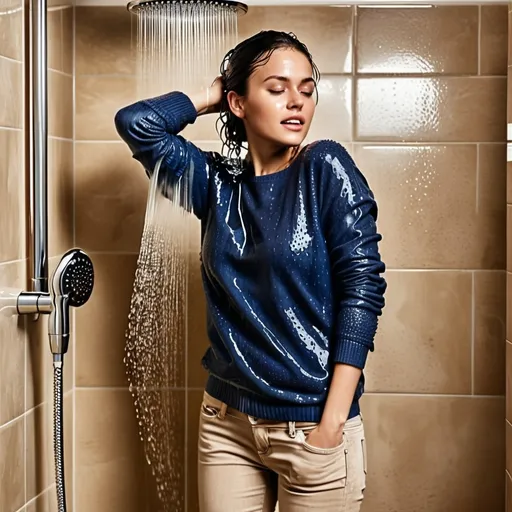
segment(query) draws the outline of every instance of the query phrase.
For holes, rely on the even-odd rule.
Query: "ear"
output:
[[[241,119],[245,118],[244,102],[244,98],[233,91],[229,91],[227,95],[227,101],[229,105],[230,109],[234,115]]]

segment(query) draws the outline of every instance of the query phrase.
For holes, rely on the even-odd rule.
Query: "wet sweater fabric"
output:
[[[118,132],[150,175],[159,161],[163,190],[172,191],[180,181],[188,184],[190,208],[201,221],[201,271],[207,303],[207,327],[210,345],[202,361],[209,374],[206,389],[212,396],[251,416],[278,421],[320,421],[335,364],[340,362],[363,369],[369,352],[373,350],[378,317],[382,311],[386,284],[382,274],[385,268],[378,251],[379,235],[376,228],[377,206],[368,184],[345,149],[336,142],[325,140],[306,145],[289,167],[272,175],[255,176],[248,164],[241,166],[215,152],[204,152],[178,134],[198,117],[194,105],[184,93],[174,92],[160,97],[138,102],[119,111],[115,120]],[[362,373],[353,401],[349,418],[359,413],[358,401],[364,391],[364,377]]]

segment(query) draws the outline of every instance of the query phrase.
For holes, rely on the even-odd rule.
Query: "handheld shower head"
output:
[[[72,249],[63,256],[51,278],[51,287],[50,291],[52,304],[52,308],[49,318],[49,329],[50,347],[56,361],[61,360],[68,348],[70,331],[69,326],[69,308],[81,306],[87,302],[91,295],[94,283],[94,272],[92,262],[86,253],[78,249]]]

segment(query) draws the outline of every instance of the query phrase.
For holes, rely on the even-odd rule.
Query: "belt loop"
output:
[[[295,421],[289,421],[288,424],[288,429],[289,435],[292,439],[296,437],[296,425]]]
[[[222,403],[218,414],[218,418],[222,420],[225,418],[226,410],[227,412],[227,407],[228,407],[226,403]]]

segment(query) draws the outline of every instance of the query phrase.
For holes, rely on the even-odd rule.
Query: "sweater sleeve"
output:
[[[159,180],[161,188],[168,197],[172,197],[179,190],[180,205],[194,212],[200,219],[204,216],[207,208],[209,167],[208,155],[178,134],[189,124],[194,123],[197,117],[196,109],[189,98],[181,92],[173,92],[162,96],[137,102],[120,110],[115,117],[115,125],[120,136],[127,144],[131,150],[134,158],[142,164],[150,177],[160,162]],[[179,181],[186,182],[187,186],[175,187]]]
[[[334,362],[347,364],[363,369],[369,352],[374,350],[374,339],[377,329],[378,317],[382,312],[386,282],[381,275],[385,270],[385,266],[380,257],[378,243],[382,239],[376,228],[377,204],[366,180],[344,148],[337,144],[337,152],[327,155],[326,162],[333,186],[327,188],[328,199],[325,213],[326,237],[331,263],[337,304],[332,357]]]

